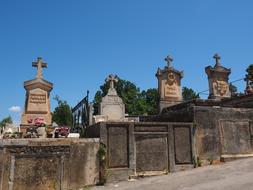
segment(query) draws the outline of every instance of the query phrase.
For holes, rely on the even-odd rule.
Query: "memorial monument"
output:
[[[105,81],[110,83],[110,87],[106,96],[102,98],[102,102],[100,104],[99,111],[99,115],[104,116],[106,116],[108,121],[124,121],[125,117],[125,106],[122,100],[117,94],[117,92],[114,86],[114,83],[118,82],[117,76],[112,74],[110,74]]]
[[[179,103],[183,101],[182,100],[181,80],[183,77],[183,72],[177,70],[173,68],[172,63],[173,59],[171,56],[167,56],[165,59],[166,63],[167,61],[167,66],[166,66],[162,69],[158,68],[156,75],[158,82],[159,103],[159,112],[161,112],[163,108],[171,106]]]
[[[214,58],[216,63],[214,67],[208,66],[205,69],[206,74],[208,75],[209,91],[209,99],[213,99],[218,100],[231,97],[231,93],[229,89],[229,83],[228,83],[230,72],[231,74],[231,69],[228,69],[222,66],[221,65],[220,61],[221,57],[217,54],[216,54],[212,57]]]
[[[50,93],[53,88],[53,84],[43,79],[42,70],[43,68],[47,68],[47,63],[43,62],[42,58],[39,57],[36,62],[32,62],[32,66],[37,68],[37,74],[35,79],[26,81],[24,83],[24,87],[26,91],[26,95],[24,111],[22,115],[21,123],[21,127],[26,127],[33,126],[39,123],[43,123],[46,125],[51,126],[52,124],[52,116],[50,110]]]

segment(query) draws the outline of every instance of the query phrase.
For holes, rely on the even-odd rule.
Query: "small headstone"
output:
[[[173,68],[172,63],[173,59],[171,56],[167,56],[165,59],[166,63],[167,61],[167,66],[163,69],[158,68],[158,70],[156,74],[156,76],[158,80],[158,86],[159,100],[160,98],[159,105],[159,110],[160,112],[164,109],[163,108],[171,106],[179,103],[183,101],[182,100],[181,80],[183,77],[183,72],[177,70]]]
[[[216,63],[214,67],[209,66],[205,68],[205,71],[208,76],[209,88],[209,97],[207,98],[212,99],[219,100],[225,98],[229,98],[231,97],[231,93],[229,89],[229,83],[228,83],[230,72],[231,74],[231,69],[228,69],[222,66],[220,62],[221,57],[217,54],[216,54],[212,57],[214,58]]]
[[[110,87],[108,93],[105,97],[102,98],[102,102],[100,104],[99,111],[99,115],[103,115],[108,116],[108,121],[124,121],[125,115],[125,106],[122,100],[117,94],[116,90],[114,87],[114,83],[117,82],[118,82],[118,80],[117,76],[110,74],[106,80],[106,82],[110,82]]]

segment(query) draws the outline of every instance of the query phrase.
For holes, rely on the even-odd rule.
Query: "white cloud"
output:
[[[13,106],[9,108],[9,111],[12,112],[16,113],[21,112],[21,110],[20,106]]]

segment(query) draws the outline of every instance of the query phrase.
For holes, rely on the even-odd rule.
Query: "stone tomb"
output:
[[[26,81],[24,83],[24,87],[26,91],[26,95],[25,106],[24,111],[22,115],[21,126],[28,126],[35,125],[36,119],[40,119],[43,120],[46,125],[51,125],[52,123],[52,118],[50,110],[50,92],[53,88],[53,84],[43,79],[42,73],[42,69],[43,67],[47,67],[47,63],[43,63],[42,58],[38,58],[37,62],[33,62],[32,66],[37,67],[38,71],[36,78],[32,80]]]
[[[213,57],[216,61],[216,63],[214,67],[209,66],[205,68],[205,71],[208,76],[209,88],[209,99],[214,99],[219,100],[225,98],[230,98],[231,96],[231,95],[228,82],[229,78],[228,78],[231,72],[231,69],[228,69],[222,66],[221,65],[219,59],[220,61],[220,56],[217,54],[216,53]]]
[[[127,179],[131,176],[136,176],[164,174],[170,172],[176,171],[192,167],[193,161],[195,154],[193,136],[193,123],[153,122],[101,122],[88,127],[85,134],[87,138],[100,138],[100,142],[106,145],[107,164],[108,174],[109,172],[108,181],[115,181]]]
[[[99,115],[106,116],[108,121],[124,121],[125,117],[125,106],[122,100],[117,94],[116,90],[114,87],[114,82],[118,82],[117,76],[110,74],[106,80],[108,82],[110,82],[110,87],[108,93],[105,97],[102,98],[102,102],[100,104],[99,111]]]
[[[95,185],[99,180],[99,161],[97,155],[99,148],[99,139],[71,139],[66,138],[62,139],[7,139],[3,141],[0,141],[0,190],[54,190],[81,189],[86,186],[91,185]]]
[[[181,80],[183,76],[183,72],[181,70],[181,72],[177,70],[172,67],[172,61],[173,61],[172,57],[168,56],[165,59],[168,65],[163,69],[158,68],[158,70],[156,74],[156,76],[158,80],[158,90],[160,102],[159,103],[159,108],[160,112],[161,112],[163,108],[171,106],[176,104],[182,102],[182,101]]]

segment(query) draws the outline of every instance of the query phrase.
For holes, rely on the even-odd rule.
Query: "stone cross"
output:
[[[114,89],[114,82],[118,82],[118,79],[116,75],[111,74],[107,77],[106,82],[110,82],[110,89]]]
[[[47,68],[47,63],[44,63],[41,57],[38,57],[37,60],[37,62],[32,62],[32,66],[35,67],[37,67],[37,74],[36,78],[42,78],[42,68]]]
[[[220,61],[221,57],[216,53],[213,57],[214,58],[216,62],[216,66],[220,66]]]
[[[164,59],[167,63],[168,67],[172,67],[172,64],[173,58],[169,55]]]

